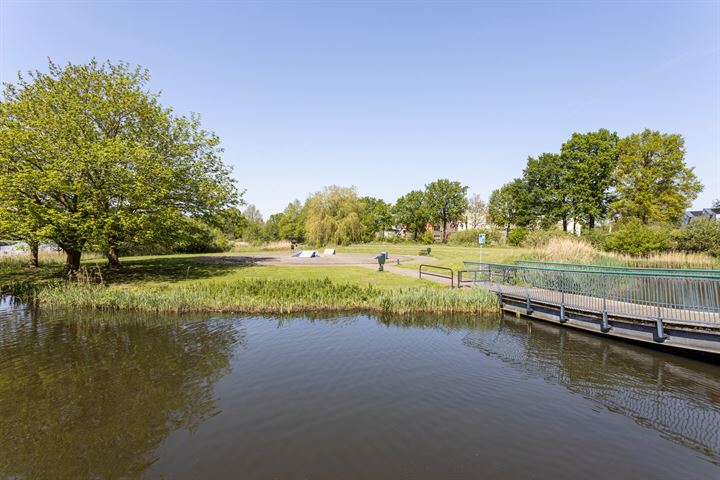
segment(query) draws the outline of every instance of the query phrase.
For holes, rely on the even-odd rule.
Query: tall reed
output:
[[[390,290],[382,290],[374,287],[337,283],[326,280],[243,280],[232,282],[212,282],[178,286],[161,286],[127,289],[83,282],[66,282],[43,285],[16,284],[10,287],[10,292],[27,299],[32,299],[47,307],[76,308],[96,310],[125,310],[163,312],[223,312],[278,313],[333,311],[368,311],[394,313],[433,312],[450,313],[476,313],[497,311],[497,301],[494,295],[480,288],[459,289],[451,290],[432,287],[419,287]]]

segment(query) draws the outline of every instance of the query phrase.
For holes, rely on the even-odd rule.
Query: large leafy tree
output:
[[[532,215],[530,208],[529,197],[527,184],[521,179],[515,179],[492,192],[488,204],[488,214],[495,225],[504,227],[506,231],[506,235],[509,235],[512,226],[526,226],[532,221]]]
[[[610,199],[609,192],[612,180],[612,176],[618,161],[618,135],[605,129],[601,129],[596,132],[576,133],[561,147],[561,161],[567,172],[565,177],[568,195],[566,199],[572,204],[572,217],[581,219],[589,228],[594,228],[596,221],[606,216]]]
[[[366,239],[370,240],[374,239],[377,235],[388,229],[392,224],[391,205],[383,200],[373,197],[368,196],[360,198],[362,208],[361,221],[365,229],[366,235]]]
[[[392,209],[392,213],[395,223],[403,226],[414,235],[413,237],[416,241],[425,230],[429,221],[429,215],[425,205],[425,193],[419,190],[414,190],[397,199]]]
[[[524,180],[528,188],[528,199],[532,213],[539,221],[543,227],[549,227],[560,221],[562,225],[563,231],[567,231],[569,221],[572,209],[568,200],[571,185],[568,179],[568,164],[565,157],[558,154],[544,153],[535,158],[529,156],[524,173]]]
[[[354,187],[349,188],[336,186],[330,186],[312,195],[308,199],[305,207],[306,211],[306,219],[305,223],[306,239],[311,243],[319,246],[331,244],[343,245],[362,240],[364,229],[361,221],[362,205]]]
[[[442,242],[446,241],[447,224],[461,219],[465,213],[468,207],[466,195],[468,188],[457,181],[451,181],[447,179],[440,179],[426,185],[425,194],[425,202],[429,217],[431,222],[440,224],[442,232]]]
[[[639,134],[633,134],[621,140],[619,147],[619,160],[615,174],[616,199],[612,204],[612,211],[621,216],[640,219],[645,224],[652,222],[676,222],[681,219],[685,211],[702,190],[702,185],[697,179],[692,168],[688,168],[685,163],[684,138],[678,134],[665,134],[647,129]]]
[[[20,76],[15,84],[6,84],[0,106],[0,223],[27,237],[30,231],[36,238],[53,240],[67,253],[67,267],[72,273],[79,268],[81,255],[87,245],[94,244],[106,250],[110,261],[116,264],[118,247],[126,243],[148,243],[169,232],[187,216],[210,216],[239,199],[228,169],[221,161],[218,137],[202,129],[198,118],[177,116],[159,103],[157,95],[147,92],[148,71],[122,64],[91,62],[87,64],[59,66],[50,61],[47,74],[36,70],[26,78]]]
[[[280,238],[288,240],[292,242],[302,242],[305,238],[305,211],[302,204],[298,199],[288,204],[284,210],[281,217],[278,221],[278,233]]]

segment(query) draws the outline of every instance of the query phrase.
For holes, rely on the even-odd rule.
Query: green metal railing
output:
[[[565,310],[570,309],[601,314],[603,331],[610,329],[608,316],[649,320],[657,323],[658,338],[664,338],[663,331],[665,322],[720,327],[720,277],[689,275],[662,275],[651,272],[586,270],[498,264],[475,262],[463,262],[476,285],[483,285],[498,294],[501,304],[505,295],[525,300],[528,313],[532,312],[534,302],[560,306],[560,319],[565,322]]]
[[[571,270],[579,270],[602,271],[624,273],[630,272],[645,273],[665,275],[686,275],[716,277],[720,278],[720,270],[706,269],[663,268],[615,266],[573,263],[524,260],[515,260],[515,264],[523,266],[537,267],[556,268]]]

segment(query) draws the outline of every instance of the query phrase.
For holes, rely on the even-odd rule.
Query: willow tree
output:
[[[240,199],[227,168],[222,162],[218,136],[202,129],[198,117],[177,116],[159,103],[158,95],[148,91],[149,72],[125,64],[99,63],[94,60],[87,64],[58,66],[50,61],[47,72],[33,71],[26,78],[19,75],[16,84],[6,84],[0,109],[0,224],[14,226],[16,231],[33,230],[39,238],[52,240],[67,253],[67,269],[73,272],[79,268],[82,252],[91,243],[107,251],[109,263],[117,263],[118,247],[126,243],[149,243],[168,233],[186,216],[209,216]]]
[[[362,240],[364,232],[364,227],[361,221],[362,210],[363,206],[359,199],[355,189],[336,186],[330,186],[310,196],[305,205],[306,217],[305,224],[306,240],[312,244],[320,246],[330,244],[342,245]]]

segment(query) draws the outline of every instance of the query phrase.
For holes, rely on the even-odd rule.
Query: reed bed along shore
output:
[[[638,257],[610,252],[600,251],[588,242],[578,238],[552,238],[544,245],[534,248],[528,256],[532,259],[559,262],[584,263],[602,265],[656,268],[680,268],[715,269],[719,267],[718,260],[707,254],[672,251],[655,253],[645,257]]]
[[[82,309],[105,311],[120,310],[177,313],[209,312],[246,313],[283,313],[361,311],[401,314],[412,313],[482,313],[498,311],[497,296],[481,288],[441,289],[430,287],[418,287],[383,290],[372,287],[337,283],[326,280],[245,280],[230,282],[213,282],[174,286],[156,286],[140,288],[124,288],[74,282],[59,282],[43,285],[18,283],[10,286],[7,292],[25,300],[31,300],[43,307]]]

